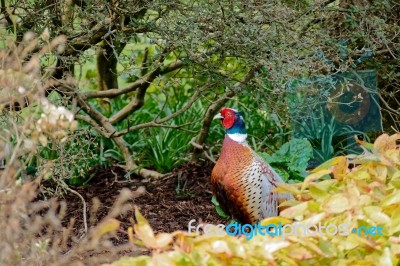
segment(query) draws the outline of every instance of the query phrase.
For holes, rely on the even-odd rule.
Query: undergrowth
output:
[[[125,265],[297,265],[380,265],[388,266],[397,265],[400,261],[400,214],[398,210],[400,206],[400,148],[397,143],[400,138],[400,133],[390,136],[383,134],[372,144],[358,140],[364,151],[362,155],[339,156],[327,161],[316,169],[301,183],[279,185],[278,191],[292,193],[296,198],[283,204],[289,207],[281,212],[280,216],[268,218],[260,222],[262,226],[282,224],[284,231],[272,231],[268,233],[253,235],[251,240],[247,240],[250,232],[243,232],[241,237],[229,236],[213,227],[209,228],[208,235],[197,236],[193,233],[179,231],[169,234],[164,233],[155,235],[145,218],[136,210],[137,223],[132,227],[131,244],[138,243],[153,251],[152,255],[140,256],[126,256],[108,265],[116,266]],[[312,225],[307,231],[300,227],[295,229],[295,222],[308,226]],[[347,229],[342,231],[328,230],[339,227],[344,224]]]

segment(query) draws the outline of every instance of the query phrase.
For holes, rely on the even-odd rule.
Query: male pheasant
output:
[[[221,119],[222,124],[227,133],[224,139],[220,156],[211,174],[211,181],[212,189],[223,210],[241,222],[246,223],[254,224],[265,218],[278,215],[278,206],[280,202],[292,198],[291,194],[272,192],[277,187],[275,183],[284,182],[277,173],[260,157],[250,148],[246,141],[247,134],[241,112],[230,108],[223,108],[220,113],[215,116],[214,119]]]

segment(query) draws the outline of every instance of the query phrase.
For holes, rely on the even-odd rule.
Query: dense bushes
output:
[[[383,134],[372,144],[360,141],[365,153],[358,156],[353,155],[336,157],[317,168],[301,183],[280,186],[279,191],[289,191],[295,195],[295,200],[285,203],[289,207],[278,216],[261,221],[263,225],[282,223],[287,230],[285,237],[256,235],[249,242],[245,236],[240,237],[226,236],[195,236],[186,232],[154,235],[147,221],[137,211],[136,216],[138,223],[134,225],[135,235],[129,235],[133,245],[136,237],[144,246],[153,251],[152,256],[128,257],[122,258],[110,265],[188,265],[308,265],[396,265],[400,259],[400,240],[398,236],[400,231],[400,149],[397,142],[400,138],[400,134],[390,136]],[[294,221],[306,225],[317,225],[324,235],[314,233],[313,228],[306,235],[302,226],[290,234],[290,224],[294,225]],[[322,225],[329,228],[322,230]],[[335,228],[339,228],[335,235]]]

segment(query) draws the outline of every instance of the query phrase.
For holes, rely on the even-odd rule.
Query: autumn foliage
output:
[[[352,228],[382,227],[383,234],[368,235],[362,229],[359,234],[353,232],[347,235],[304,235],[302,230],[289,237],[255,236],[248,242],[245,237],[221,236],[198,236],[180,231],[169,234],[154,234],[148,223],[140,213],[136,212],[137,223],[129,232],[131,245],[140,244],[153,251],[152,256],[124,257],[110,265],[166,265],[266,265],[297,265],[301,264],[326,265],[397,265],[400,257],[400,214],[398,210],[400,206],[400,150],[397,142],[400,138],[400,133],[391,136],[384,134],[377,138],[374,144],[359,141],[365,152],[358,156],[352,155],[333,158],[316,169],[301,183],[280,186],[279,191],[289,191],[295,195],[295,200],[286,203],[289,207],[278,216],[261,221],[263,224],[300,222],[304,224],[336,225],[347,223]]]

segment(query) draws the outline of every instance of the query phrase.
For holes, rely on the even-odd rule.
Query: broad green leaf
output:
[[[215,195],[213,195],[212,198],[211,202],[215,205],[216,212],[217,212],[220,217],[221,215],[221,217],[226,219],[230,218],[230,216],[224,212],[224,211],[217,200]]]

